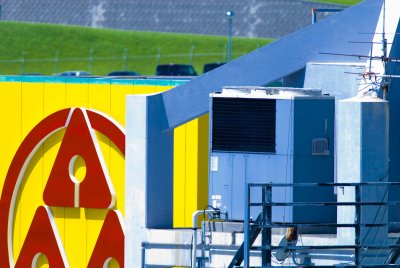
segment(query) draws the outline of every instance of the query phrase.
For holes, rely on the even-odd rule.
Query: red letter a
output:
[[[43,197],[46,204],[50,206],[71,207],[98,208],[113,208],[115,201],[115,194],[95,133],[91,126],[87,115],[85,111],[81,109],[74,109],[52,169],[44,191]],[[81,183],[74,177],[73,170],[74,161],[78,156],[82,157],[86,164],[86,173],[85,177]]]
[[[113,258],[118,262],[120,267],[123,268],[124,266],[124,234],[122,226],[123,221],[122,216],[120,213],[121,212],[110,210],[107,215],[99,235],[98,241],[97,241],[88,265],[88,268],[107,267],[103,265],[109,261]]]
[[[37,267],[32,265],[35,261],[38,254],[43,254],[47,257],[50,267],[59,268],[69,267],[65,253],[62,245],[61,240],[58,236],[58,232],[53,218],[50,209],[42,206],[37,209],[22,248],[17,261],[15,268]]]

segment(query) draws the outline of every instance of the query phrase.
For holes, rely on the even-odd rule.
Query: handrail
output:
[[[365,227],[370,228],[377,227],[400,226],[400,222],[382,223],[373,223],[361,222],[361,208],[371,206],[389,206],[400,205],[400,201],[387,201],[387,198],[377,201],[371,200],[365,201],[361,201],[361,191],[368,187],[382,187],[382,189],[400,186],[400,182],[371,182],[349,183],[274,183],[246,183],[245,192],[245,199],[246,201],[244,214],[245,216],[244,221],[245,227],[244,236],[244,249],[245,247],[243,267],[250,267],[249,259],[250,257],[250,250],[260,250],[268,255],[266,264],[264,261],[262,267],[271,265],[271,251],[280,249],[291,250],[341,249],[345,249],[354,250],[354,265],[360,265],[360,253],[367,249],[390,249],[396,251],[400,251],[400,244],[386,244],[382,245],[368,244],[361,241],[361,228]],[[271,229],[276,228],[286,228],[288,227],[321,227],[354,228],[355,232],[355,240],[354,244],[348,245],[305,245],[271,246]],[[284,207],[317,206],[350,206],[355,208],[355,216],[354,223],[299,223],[273,222],[271,216],[266,211],[270,212],[273,206]],[[307,202],[272,202],[272,189],[275,187],[286,187],[290,188],[303,187],[354,187],[354,202]],[[247,230],[250,226],[250,207],[262,207],[261,214],[266,215],[264,222],[259,224],[253,223],[258,228],[270,231],[262,233],[269,238],[262,237],[261,246],[252,246],[246,237],[248,234]],[[262,198],[261,202],[252,202],[251,195],[253,187],[262,187]]]
[[[362,182],[340,183],[289,183],[274,183],[271,182],[267,183],[247,183],[248,186],[255,187],[269,186],[276,187],[311,187],[313,186],[330,187],[361,186],[400,186],[400,182]]]

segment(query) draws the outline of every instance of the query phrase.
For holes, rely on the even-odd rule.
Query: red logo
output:
[[[72,207],[109,209],[105,219],[93,252],[87,267],[101,267],[109,262],[113,258],[119,262],[121,268],[124,264],[124,241],[123,222],[121,213],[112,209],[116,201],[115,192],[94,131],[98,131],[110,139],[124,156],[125,153],[125,134],[123,129],[109,117],[96,111],[80,109],[64,109],[45,118],[29,133],[20,146],[12,161],[6,177],[0,201],[0,267],[36,267],[36,262],[41,253],[47,256],[50,267],[69,267],[68,262],[50,207]],[[43,200],[47,206],[42,206],[37,209],[17,261],[13,260],[13,244],[12,237],[13,231],[16,196],[26,169],[33,155],[46,139],[59,130],[66,129],[61,145],[48,179],[43,195]],[[83,158],[86,164],[86,175],[81,183],[74,177],[73,170],[74,163],[78,156]]]

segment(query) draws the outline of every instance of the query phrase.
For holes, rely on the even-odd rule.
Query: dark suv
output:
[[[203,73],[205,73],[221,66],[225,64],[225,62],[216,62],[214,63],[210,63],[204,64],[203,71]]]
[[[156,69],[156,75],[159,76],[197,76],[197,74],[193,66],[192,65],[182,64],[161,64],[163,65],[158,65]]]
[[[139,76],[141,75],[137,72],[133,71],[115,71],[108,73],[107,77],[108,76]]]

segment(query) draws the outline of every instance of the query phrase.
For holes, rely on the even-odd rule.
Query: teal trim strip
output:
[[[0,82],[18,82],[41,83],[53,83],[76,84],[96,84],[129,85],[145,85],[168,86],[176,86],[181,85],[189,81],[191,78],[172,78],[174,79],[152,77],[148,78],[126,79],[118,79],[102,77],[95,77],[91,78],[85,77],[79,77],[39,76],[31,76],[27,75],[21,76],[7,76],[0,76]]]

